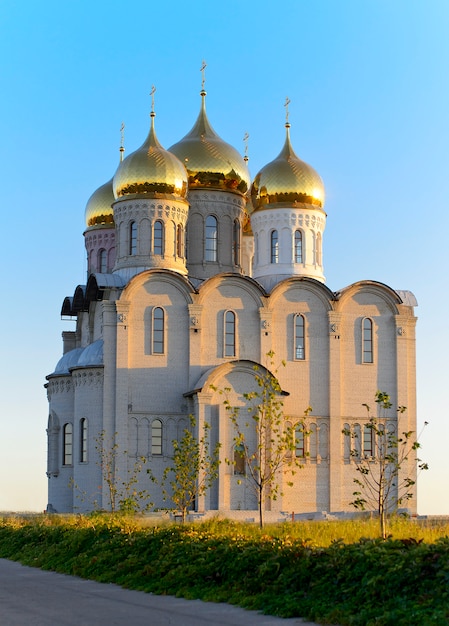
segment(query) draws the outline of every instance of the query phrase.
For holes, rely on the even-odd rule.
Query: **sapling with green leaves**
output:
[[[406,431],[398,434],[397,429],[388,424],[388,415],[392,408],[390,397],[386,392],[376,391],[375,400],[378,407],[378,417],[372,416],[369,404],[363,404],[367,412],[368,421],[363,427],[363,438],[368,440],[369,453],[366,452],[365,442],[357,442],[359,434],[348,429],[343,429],[343,434],[351,438],[357,444],[351,448],[350,455],[357,462],[356,470],[360,475],[353,480],[358,489],[352,493],[356,498],[350,504],[361,511],[374,510],[379,514],[381,537],[386,539],[388,516],[413,497],[414,491],[416,468],[420,471],[428,469],[428,464],[417,457],[417,451],[421,446],[418,440],[414,438],[414,431]],[[399,406],[396,411],[398,415],[405,413],[407,407]],[[412,465],[413,469],[408,470]]]
[[[267,352],[268,368],[255,365],[253,369],[256,388],[243,394],[246,405],[247,417],[242,417],[242,408],[232,405],[229,399],[230,387],[220,390],[213,386],[212,388],[225,396],[224,404],[234,429],[234,459],[227,459],[227,463],[235,466],[240,457],[244,470],[245,478],[253,488],[257,498],[259,517],[259,525],[263,528],[265,504],[269,500],[276,500],[282,493],[283,475],[287,474],[292,478],[296,471],[303,467],[304,457],[307,453],[297,457],[295,433],[299,431],[305,436],[309,434],[305,420],[312,410],[309,406],[305,411],[303,418],[299,424],[292,425],[287,422],[284,412],[283,392],[277,378],[274,360],[274,351]],[[292,480],[286,480],[285,485],[293,486]]]
[[[114,512],[118,510],[122,512],[133,513],[141,512],[149,510],[154,504],[150,501],[150,493],[145,489],[139,488],[139,482],[140,476],[147,459],[142,456],[136,458],[132,468],[127,470],[126,477],[121,477],[117,475],[117,461],[121,454],[127,461],[128,453],[125,451],[121,452],[118,444],[116,440],[116,432],[111,440],[107,436],[105,431],[101,431],[95,441],[95,448],[98,455],[98,460],[97,462],[101,469],[103,480],[107,489],[109,511]]]
[[[218,476],[219,460],[219,450],[220,444],[216,443],[211,450],[210,435],[210,425],[205,421],[202,436],[195,436],[196,421],[194,415],[189,415],[190,426],[184,429],[183,438],[172,440],[173,448],[173,455],[172,464],[164,470],[162,481],[162,491],[164,499],[169,501],[173,504],[175,509],[180,511],[182,521],[184,524],[188,512],[194,505],[196,499],[203,496],[212,485]]]

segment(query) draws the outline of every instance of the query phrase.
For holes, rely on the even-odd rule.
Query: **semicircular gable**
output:
[[[78,285],[75,290],[72,303],[72,310],[75,315],[79,312],[87,310],[87,304],[85,295],[86,293],[86,285]]]
[[[277,377],[263,365],[250,360],[237,360],[224,363],[209,369],[203,373],[194,387],[183,395],[186,397],[192,396],[203,391],[208,392],[211,388],[216,387],[220,380],[230,373],[245,373],[254,375],[256,371],[264,376],[266,374],[272,376],[277,382]],[[289,392],[281,391],[282,395],[289,395]]]
[[[198,300],[198,304],[202,304],[204,299],[209,296],[212,292],[216,290],[218,286],[226,285],[230,285],[235,288],[239,288],[243,290],[251,296],[258,307],[263,307],[266,294],[260,284],[253,279],[249,277],[231,273],[222,273],[209,278],[200,285],[198,289],[199,296]]]
[[[322,304],[327,311],[334,310],[335,295],[326,285],[312,278],[295,276],[283,280],[274,287],[270,295],[270,308],[273,308],[278,300],[284,296],[290,289],[300,289],[313,294]]]
[[[61,317],[72,317],[74,316],[73,309],[73,297],[66,296],[64,299],[61,310]]]
[[[398,293],[386,284],[376,281],[366,280],[364,281],[359,281],[348,286],[336,293],[337,305],[337,310],[343,310],[348,303],[361,294],[370,294],[382,299],[387,305],[391,311],[395,315],[399,313],[398,306],[403,303],[403,302]]]
[[[130,279],[120,296],[119,300],[131,300],[135,292],[152,279],[167,283],[176,288],[183,296],[188,303],[192,303],[193,301],[192,294],[195,293],[195,289],[188,279],[176,272],[170,270],[158,269],[151,269],[140,273]]]

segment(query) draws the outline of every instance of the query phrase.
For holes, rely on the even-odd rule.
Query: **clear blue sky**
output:
[[[207,108],[210,121],[220,136],[243,152],[243,135],[248,133],[251,176],[277,155],[284,141],[285,97],[290,97],[291,138],[297,154],[319,171],[326,185],[328,218],[323,247],[327,285],[335,291],[359,279],[373,279],[414,292],[418,300],[417,364],[419,424],[430,422],[423,436],[423,456],[432,468],[419,478],[419,513],[449,514],[449,413],[447,408],[449,337],[448,243],[449,169],[449,3],[445,0],[313,0],[198,2],[131,0],[21,1],[4,0],[0,5],[0,29],[2,232],[3,295],[0,310],[1,379],[0,410],[0,510],[40,510],[46,508],[46,438],[47,404],[43,383],[62,354],[61,331],[75,328],[73,322],[59,320],[63,298],[85,281],[84,209],[91,192],[112,177],[119,159],[120,123],[126,122],[126,155],[141,145],[148,131],[151,85],[156,85],[157,134],[166,148],[190,131],[200,108],[201,62],[206,59]]]

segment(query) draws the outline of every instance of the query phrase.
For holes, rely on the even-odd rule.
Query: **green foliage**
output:
[[[193,431],[197,425],[194,416],[190,415],[190,428],[185,428],[183,437],[179,440],[173,440],[173,456],[172,465],[166,468],[163,473],[162,488],[164,500],[169,500],[181,513],[182,522],[185,522],[187,512],[194,504],[196,499],[204,495],[216,479],[218,475],[219,461],[218,457],[220,444],[218,442],[210,452],[210,427],[209,423],[204,423],[204,431],[201,437],[196,437]]]
[[[357,626],[446,626],[449,621],[449,525],[432,528],[421,527],[417,522],[396,518],[391,523],[393,536],[385,541],[371,538],[377,533],[372,521],[307,523],[268,525],[262,530],[256,526],[216,520],[201,524],[167,524],[145,527],[141,518],[97,513],[89,516],[40,516],[33,518],[0,518],[0,557],[18,560],[22,563],[148,592],[232,603],[284,617],[301,617],[323,623]],[[355,537],[359,538],[348,543],[346,536]]]
[[[242,457],[245,468],[245,473],[257,496],[260,526],[263,527],[263,515],[266,500],[276,500],[281,494],[282,474],[293,476],[297,470],[303,467],[301,458],[295,455],[295,428],[300,428],[306,437],[309,433],[306,428],[305,420],[312,410],[309,406],[304,413],[304,419],[301,423],[294,426],[286,424],[283,408],[282,391],[276,375],[278,370],[274,368],[274,352],[270,350],[267,354],[268,367],[263,369],[254,366],[254,378],[257,388],[244,394],[248,419],[242,419],[240,407],[233,406],[227,397],[231,390],[227,388],[220,390],[213,386],[212,388],[225,396],[224,404],[234,428],[234,449],[236,454]],[[251,429],[255,429],[255,444],[248,433]],[[229,465],[236,465],[235,458],[226,460]],[[287,486],[293,486],[292,481],[287,481]]]
[[[403,432],[400,437],[395,430],[389,429],[386,423],[387,412],[393,407],[387,392],[377,391],[375,395],[375,401],[378,406],[380,417],[372,417],[370,408],[368,404],[363,404],[367,411],[368,423],[364,426],[370,434],[372,450],[369,456],[365,455],[361,443],[355,448],[351,449],[351,456],[356,459],[357,465],[356,469],[361,477],[353,479],[357,489],[353,494],[355,498],[351,504],[357,509],[364,510],[376,510],[379,514],[381,537],[386,538],[388,516],[413,497],[413,488],[415,481],[413,477],[401,471],[406,469],[410,458],[421,447],[419,442],[413,439],[414,431]],[[428,465],[415,456],[413,460],[414,466],[421,470],[428,470]],[[343,434],[357,439],[357,434],[343,428]],[[406,412],[406,407],[400,405],[397,409],[398,415]]]

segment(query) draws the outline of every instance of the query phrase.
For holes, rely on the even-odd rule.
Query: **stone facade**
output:
[[[295,474],[291,488],[281,476],[283,496],[266,504],[268,518],[279,519],[288,514],[350,511],[356,466],[344,428],[361,433],[368,419],[362,403],[371,402],[377,389],[388,392],[394,406],[405,405],[408,411],[398,416],[393,409],[386,423],[400,432],[416,429],[414,296],[408,292],[398,292],[379,282],[361,281],[335,293],[325,285],[322,244],[326,215],[322,206],[293,202],[259,208],[251,215],[251,229],[244,229],[247,197],[243,191],[216,188],[210,189],[192,188],[186,198],[151,194],[116,199],[112,206],[115,217],[115,238],[110,222],[87,227],[85,234],[89,270],[87,283],[64,301],[62,314],[76,319],[76,330],[64,334],[64,354],[46,384],[49,402],[48,447],[49,510],[64,512],[110,509],[110,472],[118,486],[126,484],[142,457],[158,480],[171,462],[174,439],[179,439],[193,414],[200,434],[205,421],[210,425],[211,443],[221,443],[219,477],[207,494],[194,503],[198,513],[229,515],[246,520],[256,517],[257,500],[247,477],[236,474],[233,464],[234,431],[219,391],[227,387],[230,404],[245,407],[243,396],[254,387],[254,366],[269,367],[267,354],[272,351],[279,366],[276,375],[283,392],[285,422],[294,425],[300,422],[307,407],[313,407],[307,421],[303,468]],[[155,508],[165,507],[160,487],[150,482],[145,470],[138,474],[137,489],[148,489]],[[99,271],[98,251],[104,248],[116,255]],[[416,513],[416,495],[407,505]],[[413,463],[403,471],[414,476]]]

